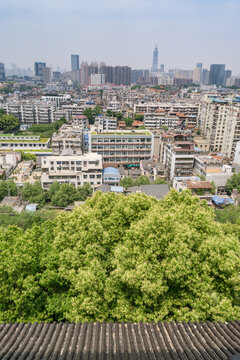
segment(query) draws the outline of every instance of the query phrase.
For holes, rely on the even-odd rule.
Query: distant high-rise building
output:
[[[90,84],[93,85],[103,85],[105,82],[105,75],[103,74],[91,74],[90,79]]]
[[[201,73],[200,83],[203,85],[208,85],[209,83],[209,70],[207,69],[203,69]]]
[[[112,83],[113,85],[114,81],[114,68],[111,66],[107,66],[104,64],[100,64],[100,74],[104,74],[105,76],[105,82],[108,83]]]
[[[210,68],[209,79],[209,85],[224,85],[224,79],[225,69],[225,65],[223,64],[211,64]]]
[[[71,71],[78,70],[79,70],[79,55],[71,55]]]
[[[98,72],[98,63],[96,62],[92,62],[88,67],[88,74],[89,78],[92,74],[98,74],[99,70]]]
[[[51,83],[51,68],[49,67],[45,67],[43,70],[43,81],[46,85],[47,84]]]
[[[197,67],[194,69],[193,76],[193,82],[197,84],[199,84],[201,79],[201,75],[202,69],[203,68]]]
[[[162,73],[166,72],[164,70],[164,64],[161,64],[160,67],[160,72]]]
[[[0,81],[5,81],[5,68],[4,63],[1,63],[0,61]]]
[[[200,63],[200,62],[196,64],[196,68],[201,68],[202,70],[203,64],[204,63]]]
[[[151,71],[152,73],[156,73],[158,70],[158,47],[156,44],[153,52],[153,58]]]
[[[40,62],[35,62],[34,67],[35,76],[39,81],[43,81],[43,76],[44,70],[46,67],[46,63]]]
[[[54,71],[53,74],[53,80],[60,80],[61,75],[60,71]]]
[[[86,62],[82,62],[81,64],[81,68],[80,81],[81,85],[86,86],[90,85],[89,84],[89,78],[88,67],[88,63]]]
[[[131,68],[127,66],[116,66],[114,69],[114,84],[116,85],[120,85],[129,86],[131,83]]]
[[[231,77],[232,75],[232,71],[230,70],[225,70],[224,75],[224,85],[226,85],[227,81],[227,79]]]
[[[140,70],[131,70],[131,84],[139,84],[148,83],[149,81],[150,76],[149,74],[149,70],[142,69]]]

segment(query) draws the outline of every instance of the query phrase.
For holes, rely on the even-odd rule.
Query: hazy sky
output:
[[[159,63],[165,63],[165,69],[177,67],[184,69],[193,69],[196,62],[202,62],[207,69],[211,63],[225,63],[227,68],[232,69],[234,74],[240,74],[240,48],[239,43],[240,23],[239,19],[240,11],[240,0],[71,0],[0,0],[0,61],[4,62],[8,69],[15,62],[19,67],[33,67],[34,61],[45,61],[55,69],[59,64],[61,68],[70,69],[70,53],[79,54],[81,60],[94,61],[103,61],[107,64],[114,65],[128,65],[135,69],[151,67],[153,47],[156,42],[159,46]]]

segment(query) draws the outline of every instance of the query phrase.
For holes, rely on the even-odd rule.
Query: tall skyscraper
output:
[[[89,77],[88,68],[88,64],[87,62],[83,62],[82,61],[81,66],[80,81],[81,85],[86,86],[90,85],[89,84]]]
[[[116,85],[120,85],[129,86],[131,83],[131,68],[127,66],[115,66],[114,71],[114,84]]]
[[[203,64],[204,63],[197,63],[196,66],[196,68],[201,68],[202,70]]]
[[[224,84],[225,64],[211,64],[210,68],[209,79],[209,85],[224,85]]]
[[[46,63],[40,62],[35,62],[34,67],[35,76],[39,81],[43,81],[44,75],[44,70],[46,67]]]
[[[79,70],[79,55],[71,55],[71,71],[78,70]]]
[[[0,81],[5,81],[5,68],[4,63],[1,63],[0,61]]]
[[[151,71],[152,73],[156,73],[158,70],[158,47],[156,44],[153,52],[153,59]]]
[[[160,72],[163,73],[165,72],[164,68],[164,64],[161,64],[160,67]]]
[[[105,82],[108,83],[112,83],[113,85],[114,81],[114,68],[112,66],[108,66],[104,64],[101,64],[100,67],[100,74],[104,74],[105,76]]]

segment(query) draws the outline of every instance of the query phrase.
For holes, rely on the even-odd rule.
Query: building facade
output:
[[[81,156],[49,156],[41,158],[41,164],[43,172],[41,176],[41,182],[43,189],[48,189],[52,183],[56,181],[60,183],[60,184],[67,183],[71,184],[76,187],[89,183],[92,188],[96,188],[102,184],[102,159],[101,155],[93,153],[89,153]]]
[[[102,133],[90,132],[89,141],[89,150],[92,152],[96,152],[102,155],[104,167],[108,164],[116,166],[121,165],[135,165],[139,166],[141,160],[147,160],[152,158],[153,154],[153,134],[149,131],[140,130],[132,131],[130,130],[120,131],[121,130],[113,132],[106,132]]]

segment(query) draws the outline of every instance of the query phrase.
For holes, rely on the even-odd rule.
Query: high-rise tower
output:
[[[156,44],[153,52],[153,59],[151,71],[152,73],[156,73],[158,70],[158,47]]]
[[[73,55],[72,53],[71,58],[71,71],[78,70],[79,70],[79,55]]]

